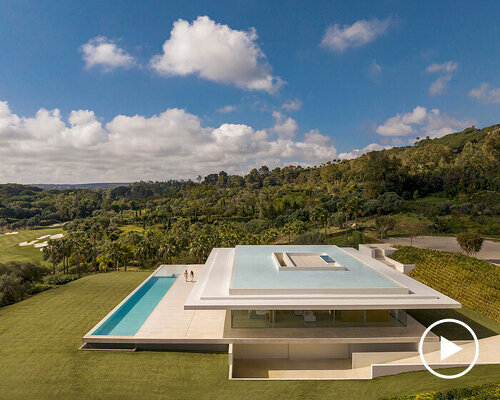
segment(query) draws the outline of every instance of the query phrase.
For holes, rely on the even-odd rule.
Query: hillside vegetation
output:
[[[500,267],[493,264],[457,253],[452,253],[433,250],[427,250],[410,247],[402,247],[390,257],[402,263],[413,263],[417,266],[409,275],[413,278],[437,290],[458,301],[467,307],[479,313],[500,322]]]

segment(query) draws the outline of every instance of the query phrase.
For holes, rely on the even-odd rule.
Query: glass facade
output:
[[[397,327],[406,326],[407,320],[407,316],[405,310],[295,310],[231,310],[231,328],[238,328],[331,328],[354,327]]]

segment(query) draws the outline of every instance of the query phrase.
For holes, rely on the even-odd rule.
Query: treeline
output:
[[[337,160],[315,167],[288,166],[271,170],[265,166],[252,170],[244,176],[230,175],[223,171],[190,181],[141,182],[105,190],[72,189],[64,190],[47,190],[16,184],[0,185],[0,229],[30,228],[103,215],[112,216],[116,221],[142,224],[144,228],[149,224],[166,224],[170,219],[189,218],[194,222],[267,220],[279,227],[294,219],[307,220],[309,211],[318,206],[332,212],[336,211],[336,198],[347,192],[357,192],[366,202],[365,213],[370,214],[372,209],[377,208],[377,214],[384,214],[384,206],[375,206],[380,197],[390,193],[405,202],[436,194],[450,200],[450,214],[456,203],[470,203],[472,208],[482,202],[480,213],[499,214],[500,164],[500,124],[479,130],[472,128],[434,140],[424,139],[411,146],[373,152],[353,160]]]

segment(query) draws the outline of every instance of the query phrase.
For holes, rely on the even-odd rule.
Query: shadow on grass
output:
[[[462,309],[459,311],[455,309],[440,309],[436,310],[408,310],[408,314],[426,327],[439,320],[447,318],[457,319],[466,323],[476,334],[479,339],[490,337],[500,334],[500,323],[485,317],[466,309]],[[471,340],[472,338],[468,330],[456,324],[450,323],[445,323],[439,325],[432,329],[433,334],[445,337],[450,340]]]

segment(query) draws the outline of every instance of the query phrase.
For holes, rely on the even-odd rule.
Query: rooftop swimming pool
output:
[[[337,246],[331,245],[273,245],[269,246],[237,246],[234,261],[231,289],[255,289],[320,288],[371,288],[404,289],[400,284],[373,269]],[[334,260],[346,268],[344,270],[313,270],[280,271],[273,259],[273,252],[322,253],[323,259],[326,263]]]
[[[93,335],[134,336],[135,335],[164,296],[176,280],[177,276],[173,275],[171,276],[153,276],[149,279],[109,317],[91,334]]]

